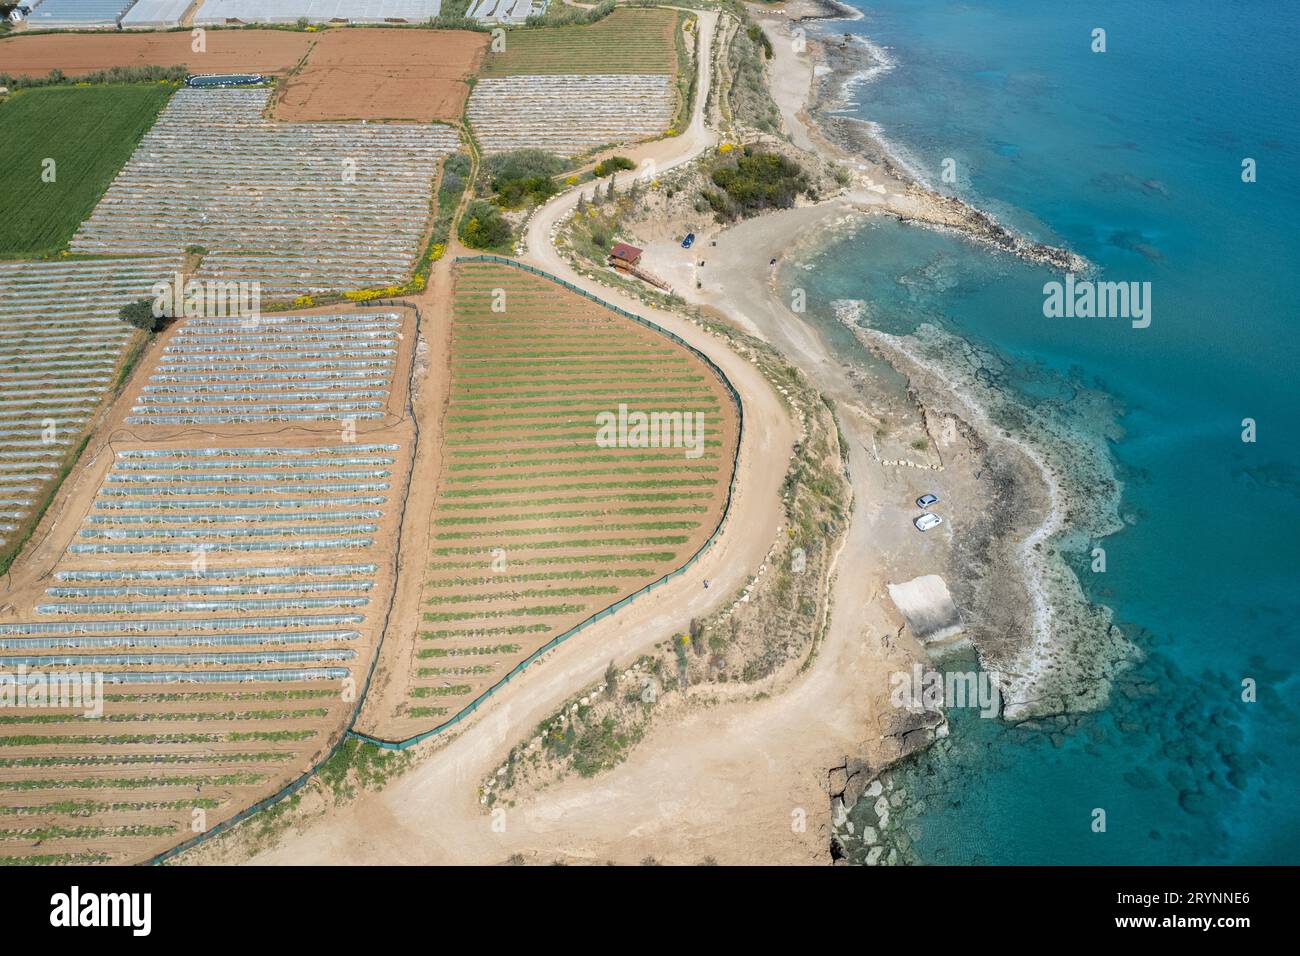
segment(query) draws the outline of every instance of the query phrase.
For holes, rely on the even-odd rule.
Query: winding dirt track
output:
[[[476,786],[500,764],[506,752],[573,692],[599,680],[610,656],[621,664],[727,599],[762,562],[783,517],[778,493],[797,432],[773,391],[753,366],[689,322],[656,310],[576,274],[550,244],[551,229],[577,201],[577,190],[556,197],[533,217],[525,260],[672,329],[721,365],[745,399],[745,424],[735,502],[723,536],[691,571],[557,649],[494,699],[461,733],[438,742],[417,768],[379,792],[369,793],[282,838],[280,844],[252,859],[256,864],[374,864],[499,863],[516,853],[533,862],[574,861],[636,863],[648,854],[670,863],[696,863],[709,855],[724,863],[825,863],[830,822],[824,771],[848,754],[864,754],[881,738],[876,690],[885,672],[906,664],[884,660],[879,641],[863,639],[871,631],[897,628],[876,597],[887,573],[879,554],[894,523],[880,501],[901,491],[867,456],[856,417],[844,416],[858,503],[838,566],[830,631],[812,667],[790,687],[769,697],[691,710],[681,720],[663,716],[623,764],[595,780],[569,779],[505,814],[503,829],[481,810]],[[718,141],[703,119],[711,70],[708,51],[719,15],[704,12],[698,101],[690,126],[682,136],[647,145],[629,153],[639,160],[653,158],[662,170],[688,161]],[[732,319],[768,334],[797,319],[766,296],[765,281],[738,270],[733,288],[739,308],[721,295],[715,303]],[[803,327],[793,359],[810,374],[834,373],[840,363]],[[831,374],[829,392],[851,398],[839,375]]]
[[[528,261],[653,320],[683,337],[717,362],[745,398],[746,420],[735,501],[722,536],[687,575],[683,575],[564,645],[530,669],[478,713],[458,735],[428,744],[437,750],[414,771],[378,793],[366,793],[350,805],[284,838],[278,847],[254,859],[254,863],[383,863],[498,862],[511,853],[557,846],[603,845],[609,841],[602,831],[623,826],[621,812],[604,815],[604,825],[586,813],[569,815],[550,807],[506,828],[507,834],[493,833],[477,802],[476,787],[525,729],[544,718],[573,691],[600,678],[610,657],[624,662],[728,599],[762,561],[782,519],[779,491],[797,432],[780,401],[754,366],[690,323],[668,313],[659,312],[579,277],[557,256],[546,237],[554,224],[578,199],[575,189],[539,210],[530,228]],[[718,14],[703,12],[699,92],[691,125],[683,135],[636,149],[636,159],[653,158],[661,170],[682,163],[717,142],[716,134],[705,126],[703,109],[711,70],[709,51]],[[596,646],[603,648],[598,658],[590,652]]]

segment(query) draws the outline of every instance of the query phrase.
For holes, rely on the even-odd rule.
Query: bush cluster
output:
[[[480,249],[488,249],[502,246],[511,239],[511,231],[509,225],[502,216],[499,207],[490,202],[479,200],[470,205],[461,221],[458,232],[461,242],[469,248]]]
[[[635,168],[635,163],[627,157],[621,156],[612,156],[596,164],[593,171],[594,175],[599,178],[621,170],[629,170]]]
[[[807,176],[799,164],[778,153],[754,149],[746,146],[739,156],[729,156],[714,167],[710,179],[719,189],[705,189],[701,194],[720,219],[728,220],[749,216],[770,208],[789,208],[809,188]]]

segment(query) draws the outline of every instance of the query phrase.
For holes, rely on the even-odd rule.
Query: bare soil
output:
[[[302,69],[290,76],[277,98],[272,117],[282,121],[310,121],[363,119],[425,122],[454,121],[460,118],[469,89],[466,79],[477,70],[489,39],[487,34],[465,31],[353,29],[327,32],[319,37]]]
[[[283,122],[337,120],[454,121],[460,118],[469,89],[466,79],[479,69],[489,37],[477,32],[357,28],[313,34],[274,30],[207,30],[204,52],[194,52],[190,33],[14,36],[0,41],[0,71],[20,76],[44,76],[56,69],[75,77],[115,67],[182,66],[195,73],[251,72],[288,77],[277,98],[272,117]]]
[[[251,71],[266,74],[285,74],[302,60],[316,40],[312,34],[275,30],[206,31],[206,52],[193,52],[190,32],[178,32],[138,34],[47,34],[11,37],[0,41],[0,71],[20,76],[43,76],[56,68],[71,77],[116,67],[172,66],[182,65],[194,72],[214,73]],[[402,31],[375,31],[396,34]]]

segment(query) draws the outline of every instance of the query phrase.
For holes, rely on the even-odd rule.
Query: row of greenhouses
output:
[[[32,638],[16,638],[0,640],[0,650],[32,650],[66,648],[103,649],[131,647],[247,646],[261,644],[286,645],[358,640],[361,632],[353,630],[333,631],[265,633],[255,634],[204,634],[187,636],[136,634],[96,637],[78,635]]]
[[[183,89],[175,94],[72,241],[76,253],[147,254],[199,246],[207,250],[198,277],[226,282],[256,283],[263,298],[386,286],[406,280],[419,254],[439,162],[458,148],[460,135],[451,127],[437,124],[391,123],[282,123],[267,118],[270,89]]]
[[[179,257],[154,255],[141,258],[0,262],[0,463],[0,495],[12,510],[0,524],[0,545],[23,525],[112,387],[129,343],[139,334],[117,317],[123,304],[152,296],[154,284],[170,279],[180,264]]]

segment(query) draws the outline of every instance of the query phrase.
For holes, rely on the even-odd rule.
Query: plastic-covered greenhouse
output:
[[[342,680],[350,675],[349,669],[336,667],[297,669],[242,671],[138,672],[107,672],[102,675],[107,684],[229,683],[234,682],[293,682],[323,680]]]
[[[80,536],[86,538],[116,540],[146,538],[163,538],[206,539],[216,535],[239,538],[283,536],[291,535],[373,533],[378,530],[378,525],[367,523],[352,524],[326,524],[311,526],[297,526],[262,528],[227,528],[219,530],[208,528],[146,528],[142,529],[88,528],[80,530]]]
[[[71,598],[114,597],[138,596],[143,597],[163,597],[196,595],[213,596],[250,594],[321,593],[343,593],[372,590],[374,581],[370,580],[347,581],[259,582],[238,584],[122,585],[53,586],[46,590],[50,597]]]
[[[212,618],[181,621],[153,621],[147,620],[107,621],[34,622],[15,624],[0,624],[0,636],[52,635],[70,633],[105,634],[139,632],[166,632],[186,629],[199,630],[233,630],[259,628],[314,627],[319,628],[362,623],[365,616],[355,613],[284,616],[258,618]]]
[[[65,648],[97,649],[127,647],[252,646],[262,644],[306,644],[337,641],[359,640],[360,632],[353,630],[252,634],[207,634],[186,636],[126,635],[105,637],[69,636],[50,638],[22,638],[0,639],[0,650],[35,650]]]
[[[379,569],[375,563],[361,564],[336,564],[297,566],[270,566],[243,568],[209,568],[199,576],[187,569],[78,570],[55,572],[55,578],[62,581],[153,580],[176,580],[200,577],[204,579],[217,578],[221,579],[251,577],[320,576],[336,576],[373,574]]]
[[[337,456],[326,458],[297,458],[284,463],[296,467],[319,467],[369,465],[391,465],[396,460],[391,457],[369,456]],[[155,459],[144,461],[118,461],[115,466],[117,471],[133,470],[157,471],[164,470],[199,470],[213,467],[212,463],[204,461],[164,461]],[[264,458],[252,457],[245,461],[237,459],[222,462],[220,468],[234,468],[250,466],[266,467],[268,463]]]
[[[363,607],[369,605],[369,598],[365,596],[325,597],[302,596],[293,598],[254,598],[223,600],[147,601],[52,603],[36,604],[36,613],[44,615],[71,614],[169,614],[246,611],[251,612],[278,611],[293,609],[318,609],[334,607]]]
[[[383,504],[387,499],[382,496],[345,496],[337,498],[279,499],[238,499],[238,508],[245,509],[281,508],[288,509],[314,508],[329,505],[346,506]],[[223,508],[229,506],[230,502],[217,500],[159,501],[147,499],[120,501],[100,501],[95,504],[96,509],[117,510],[134,510],[155,509],[167,511],[189,511],[214,508]]]
[[[235,551],[254,552],[288,550],[331,550],[369,547],[375,542],[369,537],[351,538],[297,539],[282,541],[263,542],[223,541],[204,544],[204,551]],[[69,546],[69,554],[120,554],[193,553],[195,547],[191,544],[181,543],[152,542],[148,543],[129,543],[95,544],[74,543]]]
[[[180,485],[149,487],[146,492],[151,495],[165,495],[274,494],[278,493],[295,494],[338,491],[343,492],[387,491],[391,486],[386,482],[351,482],[336,484],[295,483],[280,485]],[[100,490],[101,496],[132,496],[142,493],[144,488],[124,487],[105,487]]]
[[[282,457],[315,456],[334,453],[363,454],[398,451],[400,446],[396,444],[350,444],[341,446],[324,446],[297,448],[265,447],[245,447],[178,449],[129,449],[118,452],[118,459],[188,459],[218,457]]]
[[[162,653],[158,654],[117,654],[95,655],[71,654],[40,656],[22,655],[6,657],[6,663],[12,666],[49,668],[55,666],[78,667],[171,665],[178,666],[197,664],[279,664],[354,659],[357,651],[349,649],[321,649],[248,652],[198,652],[191,654]]]
[[[376,520],[382,517],[383,512],[376,510],[346,512],[310,512],[294,511],[290,513],[264,512],[259,513],[239,512],[216,514],[161,514],[91,515],[86,519],[89,524],[163,524],[183,521],[192,524],[219,524],[297,521],[319,521],[338,520],[359,521]]]

